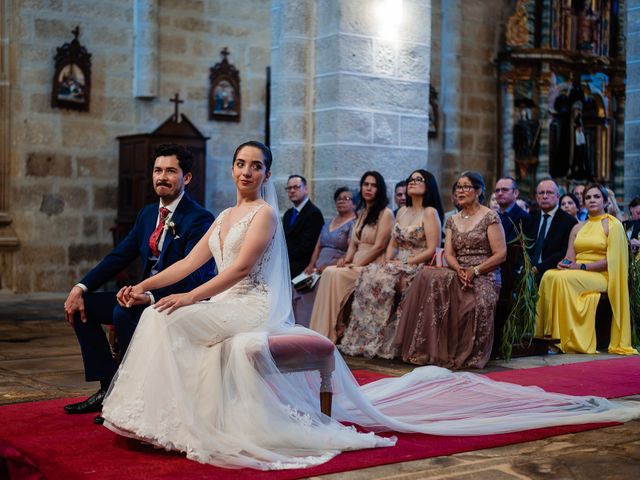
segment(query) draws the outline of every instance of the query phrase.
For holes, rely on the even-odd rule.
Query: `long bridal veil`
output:
[[[121,434],[140,439],[168,449],[184,451],[188,457],[198,461],[231,468],[246,467],[261,469],[301,468],[323,463],[345,450],[394,446],[396,438],[372,433],[384,431],[415,432],[442,435],[466,435],[489,434],[563,424],[629,420],[640,413],[638,406],[592,397],[575,397],[544,392],[540,389],[495,382],[478,375],[451,372],[437,367],[421,367],[402,377],[385,379],[360,387],[336,349],[332,381],[333,418],[325,417],[319,410],[320,375],[318,371],[281,373],[271,356],[268,339],[270,335],[286,335],[289,342],[305,340],[318,333],[293,324],[290,277],[283,228],[277,217],[278,208],[274,185],[267,180],[263,197],[271,205],[277,226],[273,240],[251,273],[236,285],[208,301],[181,308],[169,315],[150,308],[144,312],[121,366],[108,393],[103,410],[105,426]],[[250,219],[249,214],[230,228],[225,241],[225,262],[230,262],[244,240]],[[217,261],[222,258],[219,236],[211,234],[208,242]],[[344,423],[359,425],[370,432],[364,433]]]
[[[341,423],[354,423],[374,432],[388,431],[411,432],[440,435],[476,435],[501,433],[556,425],[628,420],[640,416],[640,405],[634,402],[613,402],[599,397],[580,397],[546,392],[539,388],[493,381],[484,376],[464,372],[454,373],[439,367],[421,367],[402,377],[384,379],[360,387],[336,348],[333,380],[333,417],[329,422],[318,410],[319,372],[281,374],[274,365],[265,341],[262,345],[257,366],[264,374],[263,379],[288,412],[291,431],[294,424],[304,425],[313,440],[299,443],[301,451],[285,462],[289,465],[314,464],[325,460],[340,450],[394,445],[395,439],[355,433],[353,429],[345,427]],[[273,247],[273,260],[282,263],[270,266],[270,302],[278,302],[270,305],[269,334],[318,335],[302,326],[291,326],[291,292],[285,241],[279,221]],[[265,198],[278,213],[274,186],[269,181],[266,187]],[[300,459],[300,452],[304,452],[305,460]]]

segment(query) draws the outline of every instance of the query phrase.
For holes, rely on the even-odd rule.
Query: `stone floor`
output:
[[[556,480],[571,479],[627,479],[640,473],[640,420],[623,425],[581,433],[559,436],[544,440],[448,456],[371,468],[317,477],[326,480],[364,480],[377,479],[394,480],[427,479],[483,480],[540,479],[552,477]],[[97,385],[84,383],[80,353],[72,330],[64,320],[62,310],[64,294],[14,295],[0,292],[0,405],[5,404],[88,394],[96,390]],[[550,355],[514,359],[507,363],[492,360],[482,372],[599,360],[614,357],[610,355]],[[349,365],[355,369],[368,369],[396,376],[412,368],[400,362],[347,358]]]

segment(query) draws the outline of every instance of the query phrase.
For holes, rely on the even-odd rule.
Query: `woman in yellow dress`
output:
[[[612,320],[609,353],[628,355],[638,353],[631,343],[630,307],[627,283],[628,269],[628,250],[624,228],[618,219],[605,212],[608,196],[606,189],[600,185],[592,184],[584,190],[584,202],[589,214],[587,221],[576,225],[572,230],[565,258],[557,264],[557,268],[546,272],[541,281],[537,311],[536,335],[560,339],[560,349],[566,353],[596,353],[595,315],[601,292],[607,292],[613,313]]]

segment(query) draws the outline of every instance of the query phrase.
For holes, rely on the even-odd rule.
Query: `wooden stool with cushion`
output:
[[[268,340],[270,352],[279,370],[283,373],[289,373],[316,370],[320,372],[321,383],[320,390],[320,408],[322,413],[330,417],[332,404],[332,390],[331,379],[335,364],[334,355],[335,345],[327,338],[313,335],[295,334],[271,335]]]

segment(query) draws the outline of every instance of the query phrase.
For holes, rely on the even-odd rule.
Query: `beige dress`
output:
[[[318,290],[314,304],[309,328],[327,337],[335,343],[337,339],[336,326],[340,311],[347,301],[354,290],[357,278],[364,267],[343,267],[329,266],[323,272],[319,282]],[[357,249],[353,260],[355,264],[373,248],[378,231],[379,221],[374,226],[368,225],[364,227],[359,235],[361,223],[365,216],[361,214],[353,228],[352,237],[356,244]],[[378,263],[385,256],[382,254],[373,261]],[[383,210],[378,218],[380,219],[384,212]]]

